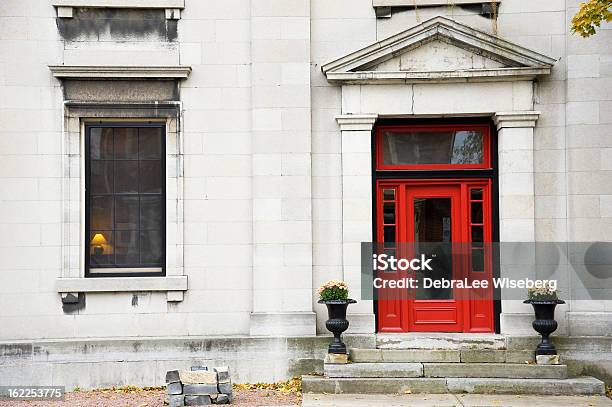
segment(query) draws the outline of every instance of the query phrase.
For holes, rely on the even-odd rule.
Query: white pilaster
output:
[[[359,300],[358,303],[349,307],[348,314],[350,325],[348,332],[355,333],[375,333],[375,320],[372,300],[360,299],[361,289],[361,242],[371,242],[373,226],[372,219],[372,210],[371,133],[375,122],[378,116],[374,114],[360,114],[358,115],[344,115],[337,117],[337,121],[340,126],[342,137],[342,201],[343,209],[342,213],[343,229],[342,235],[343,257],[343,278],[348,283],[353,297]]]
[[[527,243],[535,242],[535,200],[534,159],[534,128],[540,112],[532,111],[515,111],[513,112],[499,112],[494,115],[494,119],[498,132],[500,229],[500,243],[517,242]],[[503,300],[500,321],[501,332],[507,334],[531,334],[532,308],[518,300]],[[520,271],[516,269],[517,258],[505,258],[502,250],[501,257],[501,270],[502,276],[512,277],[513,274],[527,272],[526,268],[535,266],[528,258],[520,259],[521,264]],[[528,251],[532,248],[524,246],[524,251]]]
[[[539,116],[539,112],[531,111],[525,112],[499,112],[495,114],[494,119],[498,132],[499,179],[500,219],[500,242],[535,242],[534,177],[533,138],[535,124]],[[514,209],[520,207],[520,212]]]
[[[250,321],[250,335],[316,335],[316,319],[312,302],[312,221],[311,160],[310,51],[310,24],[303,24],[310,16],[299,14],[310,9],[308,0],[296,0],[291,2],[299,16],[288,16],[286,7],[273,7],[267,2],[251,2],[252,146],[253,240],[253,306]],[[271,24],[278,24],[292,28],[290,37],[280,31],[269,38],[261,33],[261,28]],[[288,71],[303,72],[303,77],[291,80],[282,73]]]

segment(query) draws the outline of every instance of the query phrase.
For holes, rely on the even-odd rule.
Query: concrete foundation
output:
[[[166,370],[186,369],[194,365],[228,365],[233,373],[236,382],[271,382],[286,379],[304,374],[323,372],[323,362],[331,336],[305,337],[192,337],[156,339],[77,340],[14,342],[0,342],[0,382],[6,385],[26,384],[33,385],[65,385],[68,390],[78,386],[83,389],[125,385],[151,386],[164,384]],[[569,376],[591,375],[612,384],[612,337],[555,337],[554,342],[559,351],[562,363],[567,364]],[[534,337],[507,337],[507,355],[512,354],[514,358],[505,362],[524,363],[535,348],[538,339]],[[376,349],[376,335],[345,335],[345,343],[349,347],[371,352],[368,361],[382,362],[382,352]],[[416,350],[423,356],[427,350]],[[438,352],[460,352],[439,349]],[[391,352],[406,352],[406,350],[396,350]]]

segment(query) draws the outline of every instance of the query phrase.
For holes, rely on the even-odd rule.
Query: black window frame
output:
[[[85,240],[84,245],[85,253],[84,262],[86,278],[125,277],[166,277],[166,246],[167,242],[166,233],[167,222],[166,209],[167,192],[166,189],[166,163],[166,141],[167,137],[166,128],[166,124],[161,122],[87,122],[85,125],[84,149],[85,172],[85,189],[84,193],[85,207]],[[118,267],[115,265],[109,266],[101,265],[94,267],[90,267],[90,244],[89,239],[91,234],[90,221],[90,193],[91,173],[90,140],[91,129],[96,128],[142,128],[145,127],[161,128],[160,172],[161,180],[161,195],[162,199],[161,210],[162,215],[160,232],[162,237],[161,270],[157,271],[129,272],[109,272],[101,273],[91,272],[89,268],[101,269],[148,268],[158,268],[157,266],[149,267],[139,265]]]

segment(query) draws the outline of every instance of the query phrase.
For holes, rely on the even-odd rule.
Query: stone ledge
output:
[[[449,0],[381,0],[372,0],[373,7],[415,7],[415,3],[417,7],[434,6],[449,6]],[[475,4],[494,3],[500,3],[502,0],[453,0],[452,3],[454,5]]]
[[[188,287],[188,280],[187,276],[167,276],[165,277],[120,277],[98,278],[57,278],[55,284],[57,293],[97,292],[117,292],[150,291],[186,291]]]
[[[191,66],[80,66],[58,65],[50,65],[49,68],[55,78],[62,79],[70,78],[75,79],[136,79],[140,78],[149,79],[158,79],[162,78],[169,79],[187,79],[192,71]]]
[[[183,9],[185,6],[185,0],[53,0],[52,5],[56,7],[81,7],[104,8],[170,8]]]

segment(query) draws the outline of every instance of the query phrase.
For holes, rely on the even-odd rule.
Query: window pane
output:
[[[483,227],[481,226],[473,226],[472,229],[472,242],[484,242]]]
[[[116,264],[124,266],[139,265],[139,231],[115,231],[115,250]]]
[[[138,139],[137,128],[114,128],[114,147],[115,159],[138,159]]]
[[[396,236],[395,226],[384,226],[383,231],[384,229],[384,241],[387,242],[395,242],[395,234]]]
[[[481,164],[483,160],[483,134],[479,131],[443,131],[421,132],[390,132],[383,133],[383,163],[389,165],[449,164]]]
[[[384,224],[395,224],[395,203],[385,203],[384,205],[383,212]]]
[[[153,229],[157,230],[161,229],[162,223],[162,199],[158,196],[142,196],[140,199],[140,230],[149,230]]]
[[[482,202],[472,202],[471,205],[471,222],[474,223],[482,223],[483,221],[483,206]]]
[[[393,189],[385,189],[383,192],[383,199],[392,201],[395,200],[395,190]]]
[[[89,235],[89,247],[90,261],[89,259],[90,266],[94,266],[114,264],[113,237],[113,232],[106,230],[93,230]]]
[[[162,255],[163,251],[162,244],[162,236],[160,231],[156,230],[150,230],[146,231],[141,231],[141,262],[145,264],[151,264],[160,265],[162,260]]]
[[[452,242],[451,198],[414,198],[414,242]]]
[[[98,159],[113,159],[113,128],[92,128],[90,136],[90,157],[95,160]]]
[[[92,127],[88,129],[88,149],[86,153],[89,182],[86,191],[86,201],[88,206],[87,257],[87,266],[95,273],[103,273],[98,268],[104,268],[108,272],[120,272],[113,270],[123,268],[158,268],[163,267],[165,249],[164,245],[165,221],[164,205],[166,197],[163,192],[165,170],[164,139],[163,127],[135,127]]]
[[[472,271],[479,272],[484,271],[484,250],[479,248],[480,249],[473,249],[472,252]]]
[[[471,192],[471,200],[482,200],[483,198],[483,190],[481,189],[472,189]]]
[[[114,193],[138,193],[138,161],[115,161],[115,186]]]
[[[115,230],[138,230],[139,226],[139,200],[138,196],[115,196]]]
[[[139,128],[139,159],[159,159],[161,156],[161,128],[157,127],[151,128]]]
[[[90,188],[92,194],[103,194],[112,193],[113,189],[113,161],[92,161],[90,167],[91,176]]]
[[[90,228],[94,229],[113,230],[113,201],[112,196],[95,196],[91,198],[90,217]]]
[[[140,161],[140,178],[139,183],[140,185],[139,192],[144,193],[161,193],[161,168],[160,161]]]

